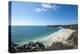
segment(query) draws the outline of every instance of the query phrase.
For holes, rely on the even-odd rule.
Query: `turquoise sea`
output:
[[[51,34],[60,30],[60,28],[53,27],[41,26],[11,26],[11,41],[15,43],[21,43],[26,41],[26,43],[31,41],[34,40],[43,38],[49,36]]]

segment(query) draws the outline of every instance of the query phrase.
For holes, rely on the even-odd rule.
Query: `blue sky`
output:
[[[11,9],[12,7],[11,12],[11,25],[26,25],[24,26],[29,25],[62,25],[73,24],[77,24],[78,18],[77,9],[77,5],[70,5],[58,4],[44,3],[37,3],[25,2],[13,1],[12,4]]]

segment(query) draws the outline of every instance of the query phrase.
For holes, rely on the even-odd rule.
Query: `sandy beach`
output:
[[[62,42],[63,44],[67,44],[67,42],[65,41],[74,31],[75,33],[75,30],[67,29],[63,29],[61,30],[57,31],[59,32],[53,33],[47,37],[44,41],[42,41],[44,45],[48,47],[52,45],[54,41],[55,42]]]

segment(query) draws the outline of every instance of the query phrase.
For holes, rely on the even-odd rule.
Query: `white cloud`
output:
[[[68,21],[67,21],[64,23],[70,24],[74,24],[78,23],[78,20],[76,19]]]
[[[49,4],[41,4],[41,7],[46,8],[50,8],[53,7]]]
[[[47,10],[44,8],[36,8],[34,9],[38,12],[42,12]]]
[[[73,23],[77,23],[79,21],[76,19],[69,22]]]
[[[55,11],[58,10],[58,6],[57,5],[53,5],[44,3],[43,2],[39,8],[35,8],[36,12],[43,12],[47,11],[51,9]]]

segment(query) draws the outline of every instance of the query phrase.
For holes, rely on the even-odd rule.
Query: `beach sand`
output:
[[[53,33],[47,37],[43,42],[42,40],[43,44],[47,47],[50,47],[53,43],[54,42],[62,42],[63,44],[67,44],[67,41],[65,41],[74,31],[75,33],[75,30],[67,29],[63,29],[61,30],[57,31],[59,32]]]

